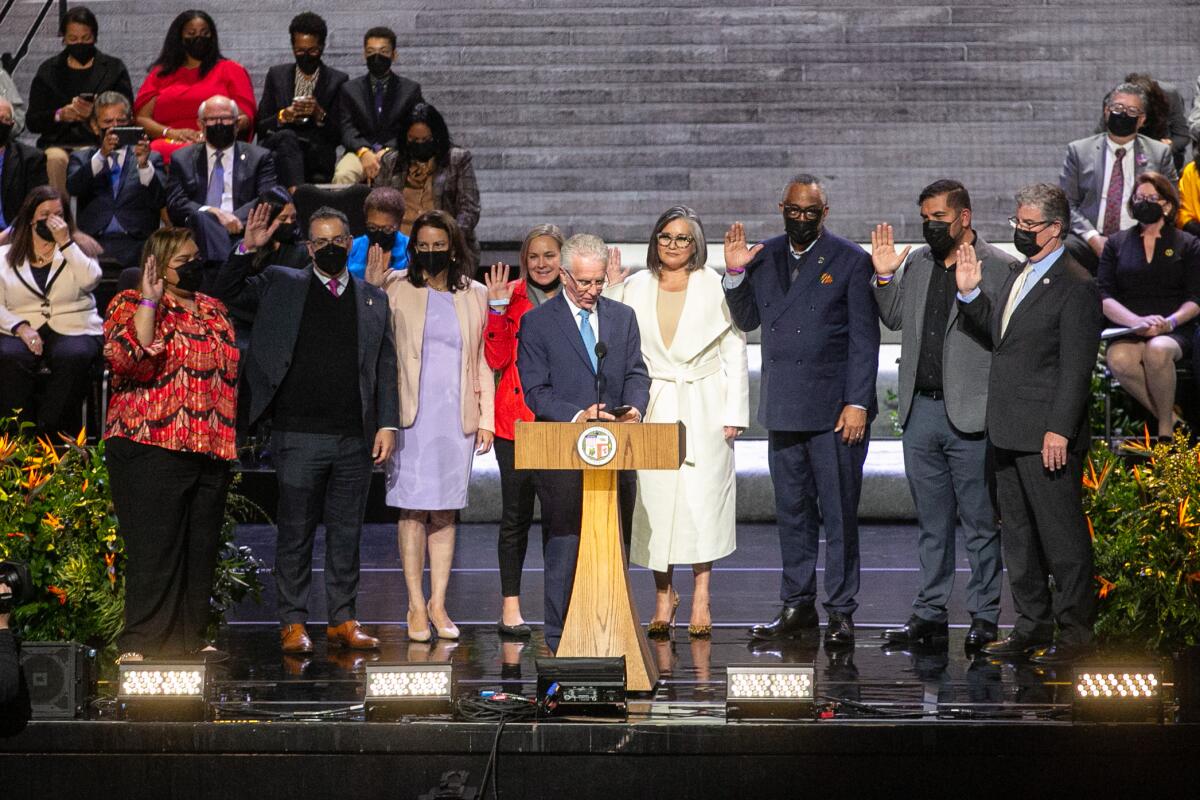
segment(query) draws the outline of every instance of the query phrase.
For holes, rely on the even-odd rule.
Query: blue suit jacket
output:
[[[870,257],[860,246],[825,230],[810,251],[796,281],[789,286],[790,257],[787,236],[772,237],[747,268],[741,284],[725,293],[734,323],[745,332],[762,326],[762,368],[758,420],[770,431],[825,431],[833,429],[845,404],[864,406],[871,420],[877,411],[876,384],[880,338],[877,305],[869,285],[873,270]]]
[[[127,234],[136,239],[145,239],[161,225],[160,211],[164,204],[166,180],[161,156],[155,152],[149,153],[149,161],[155,172],[149,186],[143,186],[139,180],[136,160],[131,146],[126,149],[117,196],[112,195],[109,168],[107,163],[99,174],[93,174],[91,161],[98,148],[90,147],[75,151],[70,155],[66,188],[78,202],[77,223],[79,228],[92,237],[101,237],[114,216]]]
[[[179,226],[187,225],[189,218],[205,205],[208,185],[207,152],[205,142],[198,142],[180,149],[172,155],[168,172],[167,210],[173,224]],[[234,144],[233,158],[232,195],[233,213],[244,222],[261,194],[279,184],[275,170],[273,154],[264,147],[239,141]]]
[[[528,313],[521,319],[517,365],[527,404],[539,421],[569,422],[580,411],[596,402],[595,375],[575,319],[562,293]],[[641,353],[639,328],[633,310],[622,303],[602,297],[598,300],[599,340],[607,345],[607,355],[601,366],[602,384],[601,400],[609,409],[622,405],[631,405],[644,415],[648,404],[650,381]]]

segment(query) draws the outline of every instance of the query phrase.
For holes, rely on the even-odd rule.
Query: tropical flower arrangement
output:
[[[1137,648],[1166,654],[1200,643],[1200,494],[1200,445],[1190,445],[1186,434],[1180,431],[1171,443],[1153,443],[1147,431],[1144,440],[1126,443],[1122,455],[1102,443],[1093,446],[1083,477],[1084,508],[1093,540],[1099,608],[1096,631],[1102,642],[1113,647]]]
[[[57,442],[30,434],[31,425],[4,417],[0,421],[0,558],[27,562],[35,592],[34,600],[14,609],[14,619],[26,640],[65,640],[85,643],[103,650],[112,647],[123,624],[125,555],[111,501],[102,443],[89,446],[83,431],[74,439],[64,436]],[[249,595],[258,601],[261,591],[260,564],[248,547],[235,545],[232,536],[238,522],[266,515],[245,498],[231,490],[227,504],[212,602],[212,633],[229,608]]]

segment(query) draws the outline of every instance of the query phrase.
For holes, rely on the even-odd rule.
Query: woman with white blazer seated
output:
[[[102,324],[92,292],[102,278],[98,260],[84,252],[76,238],[95,244],[77,232],[69,211],[57,189],[44,185],[29,192],[13,220],[9,242],[0,248],[0,415],[11,415],[20,408],[20,418],[34,423],[39,433],[78,432],[82,399],[88,389],[91,368],[99,358],[102,345]],[[50,372],[42,381],[38,378],[44,367]]]
[[[686,429],[686,457],[680,471],[639,471],[629,561],[653,569],[656,585],[656,609],[647,631],[653,638],[670,636],[679,599],[671,584],[674,564],[691,564],[695,581],[688,635],[703,638],[711,635],[710,582],[712,563],[735,550],[736,494],[733,441],[749,425],[749,384],[745,335],[733,325],[718,273],[706,267],[707,249],[701,223],[692,208],[677,206],[666,211],[656,222],[648,247],[647,269],[623,280],[619,268],[612,270],[607,295],[634,308],[641,331],[642,354],[652,380],[645,422],[684,422]]]
[[[419,216],[413,224],[408,245],[408,269],[392,271],[379,244],[368,248],[366,279],[387,292],[397,352],[400,418],[396,449],[386,469],[386,503],[401,510],[397,536],[408,593],[408,636],[411,641],[430,641],[434,628],[441,639],[457,639],[459,631],[447,613],[445,602],[454,551],[456,512],[466,506],[473,456],[490,451],[494,432],[494,378],[485,358],[483,336],[487,314],[487,289],[470,277],[471,255],[454,217],[434,209]],[[427,551],[430,565],[430,596],[426,604],[422,581]]]

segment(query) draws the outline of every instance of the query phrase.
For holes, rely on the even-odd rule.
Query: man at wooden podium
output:
[[[634,312],[629,307],[601,296],[608,266],[608,248],[598,236],[579,233],[566,241],[561,249],[562,293],[529,312],[521,321],[517,365],[527,404],[539,421],[572,422],[600,419],[639,423],[648,403],[650,380],[641,355],[640,334]],[[542,510],[546,642],[553,649],[557,649],[570,600],[579,545],[582,513],[582,473],[572,470],[538,470],[534,482]],[[620,514],[627,547],[636,493],[635,472],[623,470],[618,477]],[[605,409],[629,408],[618,418]]]

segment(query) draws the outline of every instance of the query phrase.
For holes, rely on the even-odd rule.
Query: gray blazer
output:
[[[902,425],[907,422],[915,389],[915,379],[924,327],[927,294],[932,271],[938,268],[928,246],[922,246],[911,253],[890,283],[879,287],[872,281],[882,323],[892,330],[902,330],[902,345],[899,372],[899,418]],[[990,342],[980,341],[959,326],[959,303],[954,303],[950,313],[943,351],[943,389],[948,417],[956,429],[965,433],[981,433],[985,427],[991,352]],[[1000,303],[1000,292],[1018,261],[987,242],[977,234],[975,248],[982,265],[981,292]]]
[[[1100,203],[1105,194],[1104,180],[1107,134],[1098,134],[1069,143],[1058,183],[1067,196],[1071,209],[1071,231],[1082,238],[1097,228]],[[1179,183],[1171,150],[1167,145],[1139,134],[1134,141],[1135,175],[1150,171],[1160,172],[1173,184]]]

